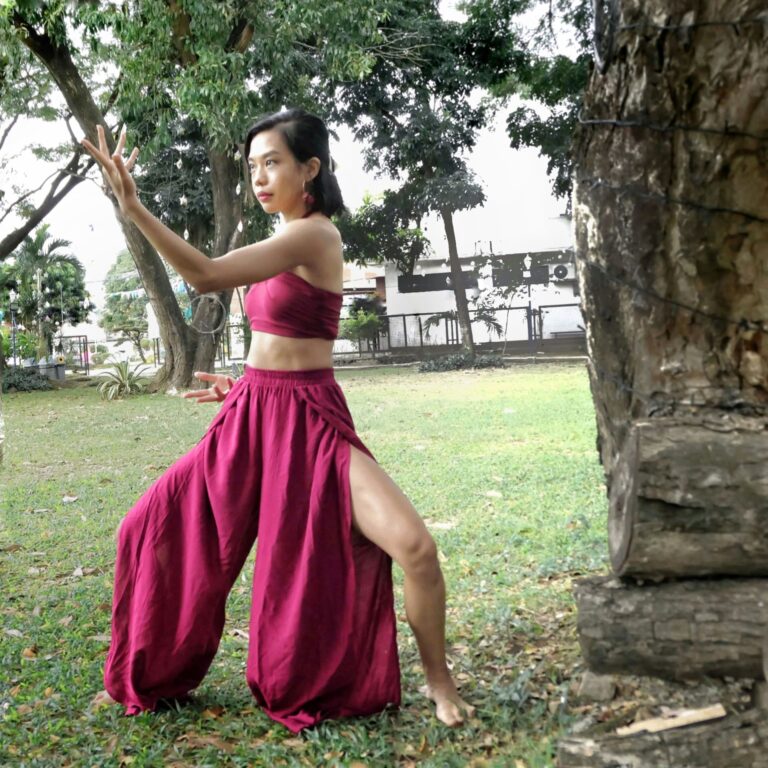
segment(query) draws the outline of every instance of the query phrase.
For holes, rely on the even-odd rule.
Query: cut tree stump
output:
[[[635,422],[630,428],[614,468],[610,490],[609,526],[609,552],[614,572],[621,576],[668,577],[713,575],[724,576],[768,576],[768,423],[763,419],[724,420],[720,423],[696,424],[673,418],[656,418]]]
[[[621,737],[613,734],[596,737],[567,737],[558,743],[558,768],[765,768],[768,763],[768,718],[759,710],[751,710],[710,723],[689,726],[652,734],[646,733]]]
[[[592,577],[575,581],[574,592],[578,607],[578,632],[583,656],[589,669],[597,673],[651,675],[672,679],[691,679],[705,676],[763,679],[763,649],[767,625],[768,579],[703,579],[638,585],[624,582],[614,577]]]

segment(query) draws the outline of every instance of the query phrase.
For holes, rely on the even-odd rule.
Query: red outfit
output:
[[[304,338],[323,338],[334,340],[338,334],[339,313],[344,295],[316,287],[294,272],[286,271],[251,287],[245,297],[245,309],[252,329],[280,335]]]
[[[369,714],[400,703],[400,676],[396,642],[390,557],[353,530],[349,479],[350,443],[374,458],[355,432],[348,406],[331,368],[299,371],[266,370],[246,366],[244,376],[236,382],[200,442],[156,480],[129,512],[120,528],[112,612],[112,638],[104,675],[106,690],[132,714],[155,707],[160,698],[182,697],[201,682],[214,657],[223,631],[225,600],[254,542],[258,542],[253,584],[246,680],[266,714],[296,732],[324,719]],[[292,336],[332,331],[331,310],[337,327],[341,295],[318,288],[292,273],[283,273],[250,289],[245,308],[254,327],[270,326]]]

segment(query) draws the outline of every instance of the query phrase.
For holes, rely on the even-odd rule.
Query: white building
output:
[[[570,220],[560,216],[541,236],[513,251],[493,254],[490,243],[484,252],[478,247],[475,254],[459,258],[464,278],[475,343],[545,339],[583,335],[583,329],[573,255]],[[455,294],[450,285],[450,267],[444,258],[418,260],[412,275],[402,275],[391,261],[385,265],[384,287],[386,311],[389,321],[389,349],[436,344],[456,344],[461,340],[456,319],[435,316],[456,310]],[[486,306],[487,316],[495,320],[495,326],[475,318],[475,308]],[[540,247],[549,238],[561,241],[556,246]],[[514,285],[516,289],[512,295],[503,296],[504,289]]]

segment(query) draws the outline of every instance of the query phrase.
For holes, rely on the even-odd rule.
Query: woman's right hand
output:
[[[110,157],[102,125],[97,125],[97,132],[99,143],[98,149],[85,138],[80,142],[84,147],[97,161],[101,167],[104,175],[111,188],[123,214],[128,215],[139,204],[135,182],[130,173],[138,156],[139,150],[137,146],[133,149],[127,161],[123,161],[122,153],[125,146],[126,136],[125,127],[121,132],[115,152]]]
[[[211,383],[211,386],[207,389],[195,390],[184,393],[182,397],[186,399],[196,399],[198,403],[207,402],[220,402],[224,400],[236,381],[233,377],[222,374],[216,374],[199,371],[195,371],[194,376],[200,380]]]

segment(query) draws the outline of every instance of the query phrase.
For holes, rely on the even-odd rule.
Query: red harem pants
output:
[[[159,699],[181,697],[200,684],[216,653],[223,630],[226,598],[254,543],[258,539],[253,581],[246,682],[266,714],[295,732],[325,719],[370,714],[401,702],[390,557],[352,528],[349,476],[350,443],[374,458],[356,434],[347,402],[331,368],[302,371],[278,371],[248,367],[234,385],[200,442],[155,481],[125,517],[119,531],[112,612],[112,636],[104,674],[106,691],[132,715],[155,708]]]

